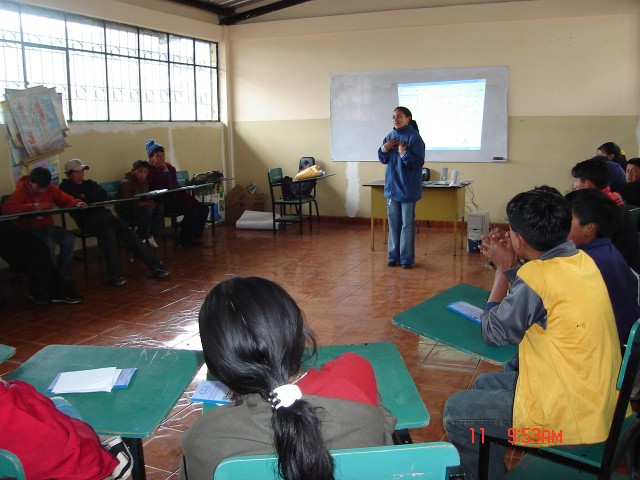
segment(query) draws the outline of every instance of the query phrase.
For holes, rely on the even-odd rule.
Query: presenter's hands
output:
[[[390,151],[395,150],[398,148],[399,140],[396,138],[390,138],[383,146],[385,151],[389,152]]]
[[[400,141],[398,144],[398,152],[401,154],[406,153],[407,149],[407,143],[405,142]]]

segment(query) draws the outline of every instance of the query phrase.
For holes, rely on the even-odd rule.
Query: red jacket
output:
[[[0,448],[10,451],[16,455],[22,463],[27,479],[32,480],[48,479],[67,480],[91,480],[104,479],[112,473],[118,463],[101,445],[98,436],[89,425],[79,420],[71,418],[57,410],[52,401],[35,390],[33,386],[18,380],[4,381],[0,380],[0,423],[2,431],[0,438]]]
[[[2,213],[7,215],[12,214],[35,211],[34,203],[49,203],[60,208],[64,208],[73,207],[82,201],[71,196],[63,192],[56,186],[51,184],[42,192],[36,194],[31,189],[29,183],[29,176],[25,175],[19,179],[15,190],[5,202],[2,206]],[[24,228],[35,227],[39,227],[53,223],[51,215],[42,215],[44,216],[30,217],[17,221],[18,225]]]

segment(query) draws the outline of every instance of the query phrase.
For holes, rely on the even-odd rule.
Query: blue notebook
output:
[[[447,308],[464,317],[472,321],[477,324],[481,324],[481,320],[480,317],[484,310],[480,308],[463,301],[456,301],[458,302],[453,302],[447,305]]]

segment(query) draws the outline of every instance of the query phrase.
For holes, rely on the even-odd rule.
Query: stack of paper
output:
[[[236,394],[220,381],[213,381],[205,380],[201,382],[191,398],[191,402],[197,402],[221,404],[228,404],[234,402],[236,399]]]
[[[114,367],[107,367],[95,369],[66,372],[60,372],[46,390],[55,394],[72,393],[103,392],[111,392],[112,389],[123,388],[127,387],[136,369],[137,368],[121,369]]]

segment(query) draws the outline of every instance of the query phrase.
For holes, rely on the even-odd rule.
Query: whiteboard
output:
[[[392,129],[392,116],[394,108],[400,105],[398,97],[398,85],[410,83],[445,82],[459,80],[486,79],[481,141],[479,150],[426,150],[426,162],[506,162],[508,142],[508,67],[466,67],[461,68],[335,73],[331,74],[330,90],[331,102],[331,152],[333,161],[377,161],[377,151],[383,139]],[[426,117],[422,122],[417,112],[412,109],[413,119],[417,121],[421,136],[428,143],[429,130],[422,128],[428,124]]]

